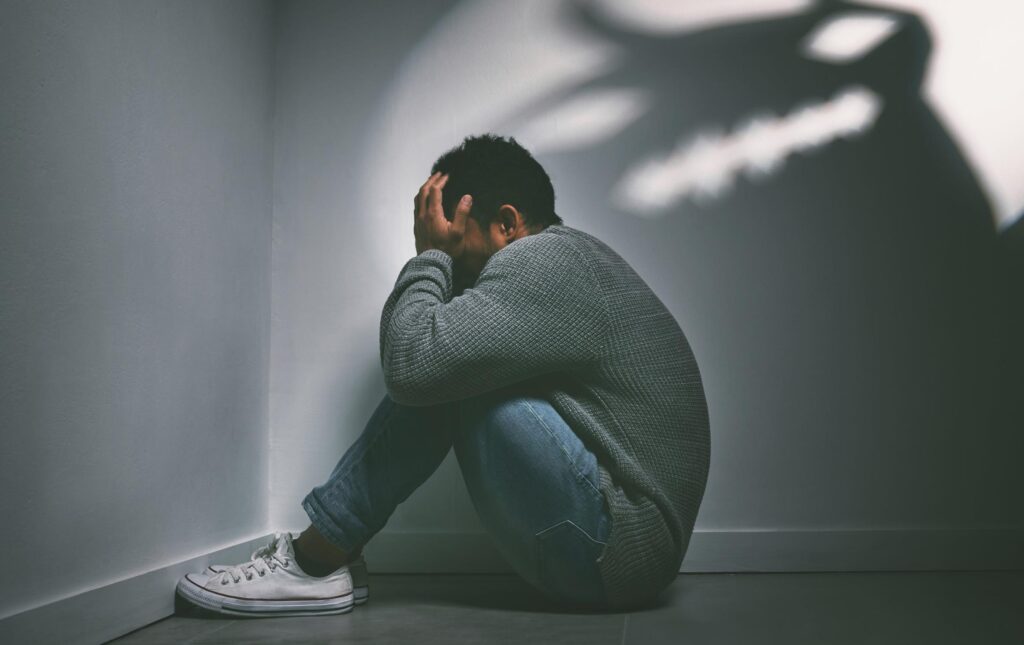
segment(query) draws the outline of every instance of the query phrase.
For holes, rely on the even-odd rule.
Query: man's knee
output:
[[[528,428],[524,428],[523,419],[528,410],[527,403],[522,394],[504,389],[489,392],[459,401],[457,413],[458,431],[455,436],[454,449],[463,469],[476,470],[485,464],[499,458],[503,460],[513,459],[522,448],[519,444]]]

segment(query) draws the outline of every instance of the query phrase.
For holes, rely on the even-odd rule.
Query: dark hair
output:
[[[563,224],[562,218],[554,212],[554,190],[548,174],[529,152],[512,137],[506,138],[490,133],[468,137],[459,145],[447,151],[432,165],[431,174],[438,171],[448,174],[449,178],[443,190],[442,204],[446,217],[452,218],[458,201],[465,193],[473,196],[473,204],[470,214],[484,228],[489,227],[501,205],[510,204],[519,210],[528,228],[539,230],[551,224]]]

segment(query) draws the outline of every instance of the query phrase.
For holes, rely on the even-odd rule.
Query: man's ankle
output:
[[[315,568],[320,569],[324,567],[333,566],[333,571],[359,557],[361,546],[351,553],[347,552],[326,539],[314,526],[310,526],[293,540],[293,547],[296,552],[296,560],[302,559],[311,564],[320,565]]]
[[[313,577],[324,577],[341,568],[342,564],[324,563],[316,560],[310,557],[299,547],[295,547],[294,552],[294,560],[298,567],[306,574]]]

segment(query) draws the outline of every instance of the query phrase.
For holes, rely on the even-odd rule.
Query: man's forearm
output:
[[[456,299],[454,260],[442,250],[428,250],[406,262],[381,316],[381,362],[388,391],[397,402],[409,405],[429,405],[464,398],[553,371],[563,371],[599,360],[610,323],[599,286],[573,245],[556,236],[529,236],[493,255],[472,285]]]

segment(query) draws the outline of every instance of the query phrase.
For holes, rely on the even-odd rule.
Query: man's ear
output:
[[[528,234],[522,214],[513,206],[509,204],[504,204],[499,207],[495,220],[498,224],[499,228],[499,232],[505,239],[507,244],[523,236]]]

